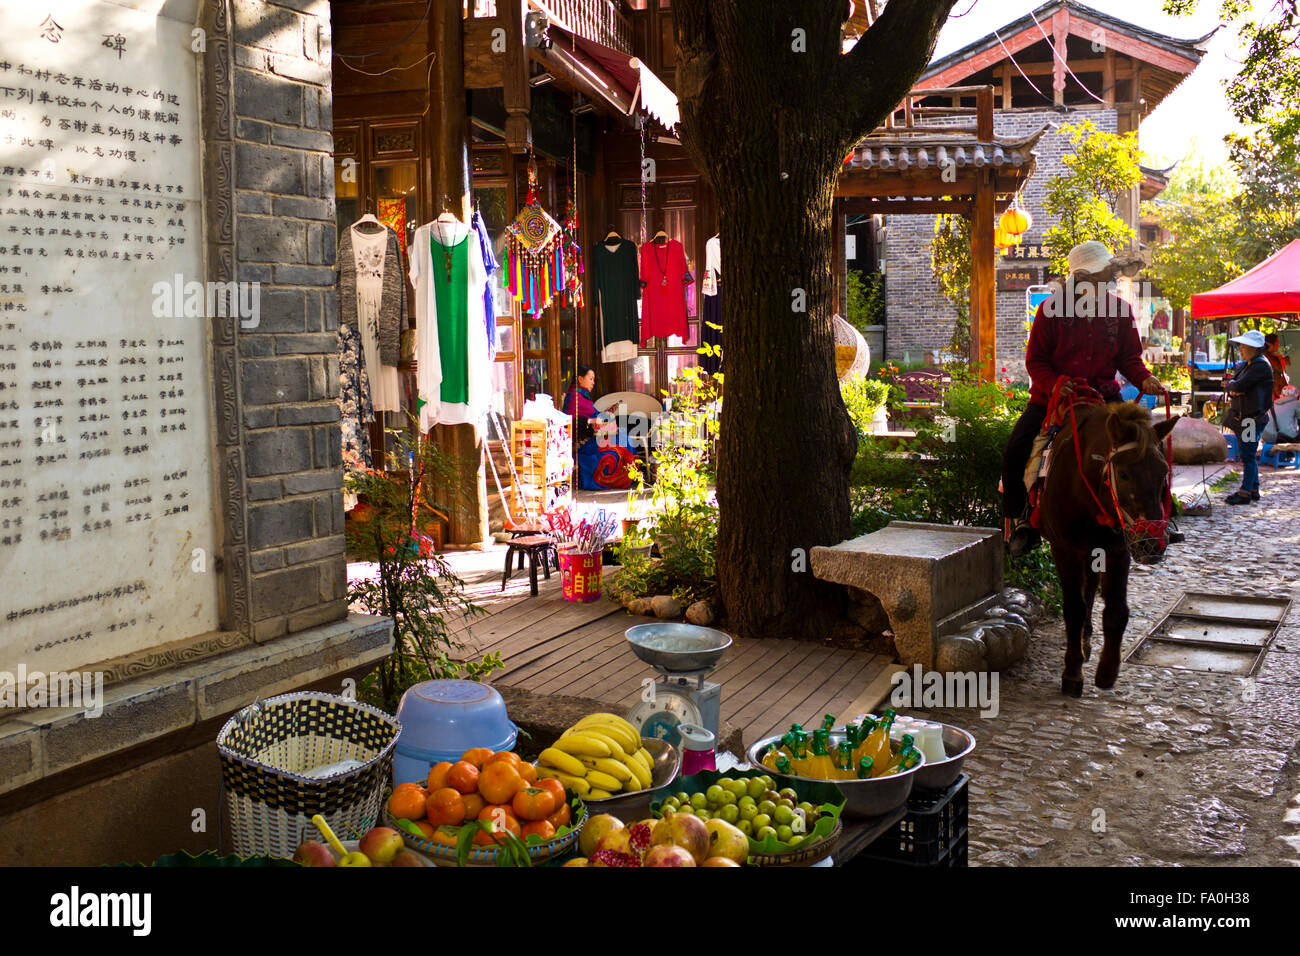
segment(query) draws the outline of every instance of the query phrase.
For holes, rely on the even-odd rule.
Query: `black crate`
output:
[[[968,775],[962,774],[952,786],[942,791],[914,789],[909,799],[907,816],[865,849],[862,855],[875,860],[920,867],[963,867],[968,865]]]

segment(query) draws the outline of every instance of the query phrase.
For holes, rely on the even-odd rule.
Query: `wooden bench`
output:
[[[930,370],[920,369],[899,374],[894,381],[904,389],[905,398],[904,405],[910,415],[932,418],[943,405],[946,393],[953,381],[950,373],[942,370]]]

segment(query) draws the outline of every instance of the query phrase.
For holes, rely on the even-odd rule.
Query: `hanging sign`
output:
[[[999,268],[996,274],[997,280],[996,287],[998,291],[1023,291],[1034,285],[1041,284],[1041,271],[1038,267]]]

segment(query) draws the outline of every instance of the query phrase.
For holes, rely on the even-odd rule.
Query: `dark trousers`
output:
[[[1003,494],[1003,516],[1014,521],[1024,516],[1028,502],[1028,495],[1024,480],[1024,473],[1036,437],[1041,429],[1047,413],[1047,406],[1030,403],[1014,427],[1004,450],[1002,478]]]

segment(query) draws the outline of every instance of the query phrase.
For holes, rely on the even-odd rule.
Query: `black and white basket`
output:
[[[288,858],[304,839],[318,839],[310,817],[320,813],[343,840],[354,831],[358,837],[373,826],[379,815],[385,787],[391,779],[393,752],[401,727],[395,718],[371,706],[344,697],[316,692],[302,692],[276,696],[250,705],[232,716],[217,736],[226,811],[237,856],[265,855]],[[357,764],[320,775],[312,772],[346,762]]]

